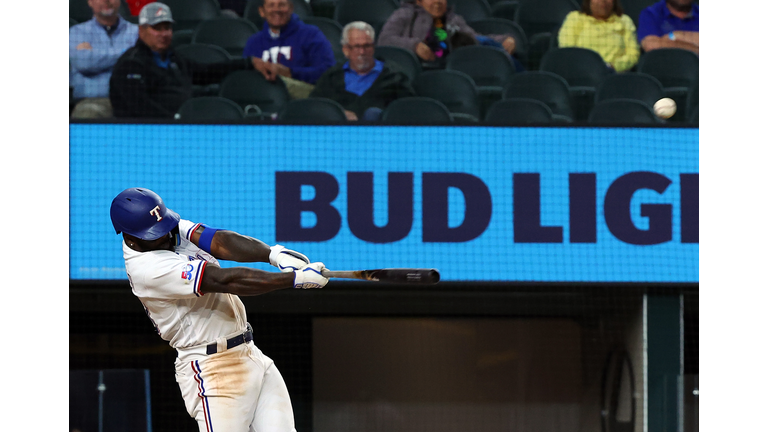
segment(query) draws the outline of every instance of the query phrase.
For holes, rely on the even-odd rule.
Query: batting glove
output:
[[[301,269],[295,271],[294,288],[302,289],[321,288],[327,284],[328,278],[322,276],[322,271],[325,267],[322,262],[315,262],[307,265]]]
[[[289,272],[300,269],[311,262],[304,254],[288,249],[283,246],[278,244],[270,248],[271,251],[269,256],[270,264],[278,268],[282,272]]]

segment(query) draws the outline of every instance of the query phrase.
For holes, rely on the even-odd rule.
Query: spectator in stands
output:
[[[449,53],[451,48],[456,48],[460,45],[475,44],[484,44],[502,47],[510,55],[514,54],[516,46],[516,40],[510,35],[478,35],[466,22],[463,17],[453,12],[452,8],[447,5],[447,0],[414,0],[404,0],[400,7],[386,21],[381,31],[377,44],[381,46],[397,46],[414,51],[419,58],[426,62],[433,62],[442,63]],[[519,71],[523,65],[512,56]]]
[[[690,0],[662,0],[642,10],[638,22],[637,38],[645,52],[660,48],[682,48],[698,54],[699,46],[699,5]]]
[[[335,59],[332,46],[320,29],[315,26],[303,23],[299,17],[293,13],[293,1],[305,1],[303,0],[264,0],[263,5],[259,7],[259,12],[265,21],[264,29],[249,38],[244,49],[243,57],[254,57],[256,69],[267,79],[271,81],[281,77],[285,81],[292,96],[299,98],[304,90],[307,94],[312,88],[301,83],[314,84],[326,70],[335,64]]]
[[[636,28],[631,18],[623,12],[619,0],[583,0],[580,11],[570,12],[566,17],[558,34],[558,42],[560,47],[576,47],[590,49],[599,53],[608,66],[618,72],[623,72],[629,70],[637,64],[640,54],[640,48],[636,38]]]
[[[110,82],[109,94],[115,117],[143,117],[172,118],[184,102],[192,96],[192,84],[204,85],[218,82],[230,72],[237,70],[250,69],[255,66],[250,59],[238,59],[226,62],[209,64],[199,64],[176,55],[170,47],[173,33],[172,26],[173,21],[170,8],[163,3],[153,2],[144,6],[139,15],[139,37],[135,45],[126,51],[117,61]]]
[[[88,4],[93,11],[93,18],[89,21],[70,27],[69,35],[70,85],[73,89],[73,99],[82,99],[75,107],[72,114],[74,118],[112,117],[112,109],[109,99],[109,81],[114,66],[120,56],[129,48],[135,44],[138,36],[138,26],[121,18],[119,12],[120,0],[88,0]]]
[[[357,21],[346,24],[343,30],[341,40],[343,52],[348,61],[334,66],[325,72],[318,81],[309,97],[323,97],[337,101],[345,108],[348,119],[352,121],[360,119],[367,120],[378,120],[382,111],[389,103],[398,98],[416,95],[405,73],[393,70],[381,61],[374,58],[374,47],[375,33],[372,26],[364,22]]]

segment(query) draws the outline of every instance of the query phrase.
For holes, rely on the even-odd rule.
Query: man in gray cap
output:
[[[135,45],[129,49],[118,59],[111,76],[109,93],[115,117],[136,117],[172,118],[184,102],[193,96],[193,85],[206,85],[220,82],[229,73],[236,70],[254,69],[253,59],[238,59],[226,62],[207,64],[197,63],[175,54],[171,48],[173,19],[169,6],[159,2],[154,2],[146,5],[140,10],[138,39]]]

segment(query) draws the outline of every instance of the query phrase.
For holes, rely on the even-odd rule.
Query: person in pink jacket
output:
[[[511,55],[515,53],[516,41],[511,35],[479,35],[467,24],[464,18],[453,12],[452,8],[447,5],[447,0],[403,0],[401,7],[390,16],[382,28],[377,45],[382,46],[397,46],[414,51],[419,58],[426,62],[432,62],[444,60],[452,48],[465,45],[478,44],[499,46]]]

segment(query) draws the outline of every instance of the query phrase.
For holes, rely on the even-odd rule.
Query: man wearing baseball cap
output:
[[[172,118],[184,102],[193,96],[193,85],[206,85],[220,82],[229,72],[254,68],[253,60],[249,58],[209,64],[198,63],[177,55],[171,47],[173,32],[172,26],[174,22],[170,8],[164,3],[155,2],[144,5],[139,14],[139,37],[135,45],[129,49],[118,59],[112,74],[109,93],[115,117],[138,118],[142,117],[163,118]]]

